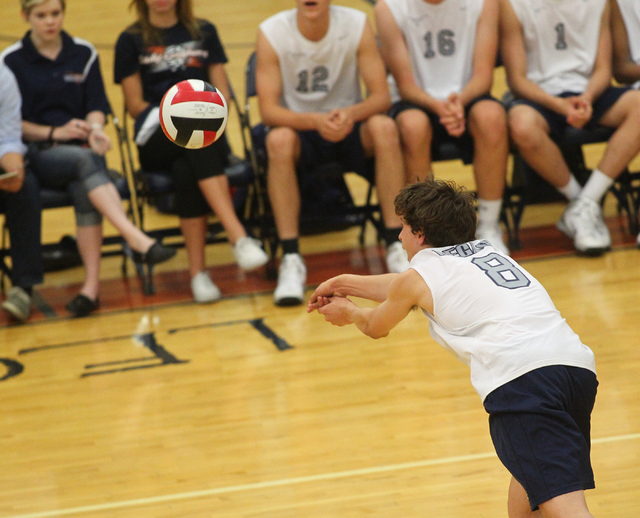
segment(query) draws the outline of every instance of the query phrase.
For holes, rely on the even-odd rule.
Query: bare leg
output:
[[[85,270],[85,279],[82,287],[80,293],[92,300],[96,300],[99,293],[99,278],[101,255],[102,233],[102,225],[80,226],[77,227],[77,240],[78,248]]]
[[[497,200],[502,199],[506,176],[508,152],[507,118],[504,109],[497,103],[493,101],[480,101],[472,107],[469,114],[468,129],[474,141],[474,171],[477,188],[478,197],[485,200]]]
[[[541,518],[541,511],[532,512],[526,493],[521,484],[512,477],[509,489],[508,500],[508,514],[509,518]]]
[[[278,235],[281,240],[297,238],[299,233],[300,194],[296,174],[296,164],[300,156],[300,142],[296,132],[288,128],[281,127],[272,130],[268,133],[266,141],[267,151],[269,158],[268,183],[268,192],[275,220]]]
[[[396,121],[398,128],[402,145],[402,152],[404,160],[406,179],[406,183],[412,183],[416,181],[423,180],[427,177],[433,177],[431,157],[432,128],[428,117],[423,111],[415,109],[411,109],[402,112],[397,116]]]
[[[207,216],[193,218],[180,218],[180,226],[185,243],[185,247],[189,263],[189,270],[191,278],[205,269],[205,240],[207,224]]]
[[[247,235],[244,227],[238,218],[234,208],[229,187],[228,178],[224,175],[218,175],[199,182],[200,188],[209,205],[217,216],[226,232],[228,239],[232,245],[239,239]]]
[[[544,518],[594,518],[588,510],[583,490],[561,495],[554,498],[540,505],[540,509]]]
[[[605,114],[600,121],[602,125],[618,128],[609,140],[607,147],[598,168],[602,172],[614,180],[640,151],[640,91],[633,90],[625,93],[619,99]]]
[[[386,228],[396,228],[401,226],[400,218],[395,213],[394,201],[398,193],[405,183],[405,177],[401,147],[397,127],[391,118],[381,115],[374,115],[361,126],[361,134],[363,147],[368,156],[375,156],[375,177],[378,195],[383,219]]]
[[[509,110],[509,130],[516,145],[522,156],[533,169],[556,188],[564,187],[568,184],[571,177],[570,171],[558,147],[549,136],[550,129],[542,115],[530,106],[518,105]]]
[[[99,186],[89,192],[89,199],[97,210],[110,221],[133,250],[140,252],[146,252],[155,241],[145,234],[128,219],[121,203],[121,199],[114,185],[110,183]]]

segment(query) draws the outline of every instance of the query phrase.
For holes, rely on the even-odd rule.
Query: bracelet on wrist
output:
[[[48,137],[48,142],[53,143],[54,141],[53,135],[56,128],[55,126],[51,126],[51,128]]]
[[[92,124],[91,125],[91,131],[102,131],[103,129],[103,125],[99,123],[94,123]]]

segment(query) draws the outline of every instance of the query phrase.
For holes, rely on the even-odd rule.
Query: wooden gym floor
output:
[[[375,341],[362,336],[355,328],[335,328],[301,308],[275,308],[270,297],[275,284],[260,271],[243,275],[234,265],[228,244],[207,248],[209,270],[225,295],[220,302],[201,306],[191,301],[183,249],[174,260],[155,269],[156,295],[144,296],[131,264],[123,278],[120,256],[103,259],[101,309],[87,319],[68,319],[63,305],[76,294],[82,278],[82,267],[49,273],[37,291],[37,309],[27,325],[14,325],[0,315],[0,447],[4,463],[0,475],[0,517],[25,518],[66,516],[159,518],[166,517],[323,517],[506,517],[506,495],[509,476],[494,455],[484,411],[469,381],[468,369],[429,338],[425,318],[413,313],[387,338]],[[595,352],[601,385],[593,418],[593,459],[597,488],[586,495],[593,515],[602,518],[636,518],[640,511],[640,332],[640,254],[611,200],[606,205],[607,222],[613,234],[614,250],[600,258],[577,257],[569,241],[552,226],[564,208],[557,204],[527,208],[522,225],[523,248],[512,255],[543,283],[568,322]],[[364,248],[357,246],[357,229],[302,238],[309,271],[309,288],[339,272],[379,273],[385,270],[383,254],[369,228]],[[197,12],[218,25],[230,56],[229,73],[241,92],[243,65],[252,48],[258,22],[293,3],[286,0],[243,0],[241,4],[195,1]],[[109,94],[116,110],[122,110],[120,92],[111,84],[112,44],[129,19],[125,1],[78,0],[68,3],[67,30],[98,44]],[[25,30],[15,1],[0,4],[0,48],[18,39]],[[65,209],[44,213],[43,241],[52,242],[74,231],[72,213]],[[435,173],[474,188],[470,169],[457,163],[438,164]],[[175,218],[148,210],[150,228],[175,225]],[[335,2],[372,12],[367,1]],[[232,144],[238,145],[238,125],[232,121],[228,129]],[[603,148],[591,146],[586,159],[595,164]]]

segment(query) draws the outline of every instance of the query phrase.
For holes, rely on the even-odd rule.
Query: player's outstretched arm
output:
[[[345,297],[318,297],[316,303],[318,307],[318,312],[324,316],[326,320],[334,325],[342,326],[352,323],[356,325],[361,332],[374,339],[384,337],[401,321],[406,317],[413,307],[420,306],[432,312],[432,299],[430,290],[418,273],[411,269],[399,274],[391,275],[387,290],[387,296],[381,304],[374,308],[361,308]]]
[[[319,297],[343,297],[352,296],[367,299],[377,302],[381,302],[386,299],[389,285],[393,279],[397,274],[366,275],[343,274],[329,279],[318,286],[312,295],[309,302],[308,313],[318,308],[317,302]]]

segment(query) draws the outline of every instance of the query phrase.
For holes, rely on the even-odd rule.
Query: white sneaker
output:
[[[599,255],[603,253],[611,247],[611,238],[608,230],[603,220],[602,212],[598,203],[592,200],[584,198],[578,198],[569,204],[563,215],[556,225],[559,230],[569,237],[574,239],[574,245],[577,250],[588,255]]]
[[[387,247],[386,260],[387,269],[389,273],[400,273],[408,269],[410,265],[409,263],[408,256],[400,241],[397,241]]]
[[[22,288],[18,286],[14,286],[10,291],[6,300],[2,304],[2,308],[11,314],[16,319],[21,322],[25,321],[30,317],[31,303],[31,298],[27,292]]]
[[[640,234],[639,232],[637,239],[637,246],[640,247]]]
[[[239,239],[233,246],[233,254],[240,268],[244,270],[252,270],[264,265],[268,262],[269,258],[265,251],[263,250],[260,240],[247,236]]]
[[[303,302],[305,285],[307,273],[303,258],[300,254],[286,254],[282,257],[279,269],[277,286],[274,295],[274,303],[279,306],[292,306],[301,304]]]
[[[509,250],[503,239],[503,234],[500,226],[497,222],[493,224],[484,224],[477,227],[476,232],[476,239],[486,240],[495,248],[499,250],[509,257],[510,253]]]
[[[191,288],[195,301],[201,303],[213,302],[221,298],[221,293],[218,287],[212,281],[207,272],[203,271],[195,275],[191,280]]]

